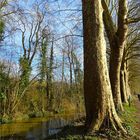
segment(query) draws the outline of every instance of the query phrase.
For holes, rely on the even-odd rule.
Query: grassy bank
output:
[[[46,118],[44,117],[48,118],[52,116],[57,116],[62,115],[66,116],[65,115],[77,113],[75,114],[82,114],[80,113],[84,112],[83,101],[81,99],[77,99],[79,102],[78,106],[77,103],[72,101],[69,97],[67,98],[63,98],[62,100],[61,107],[57,108],[56,108],[52,110],[47,111],[47,109],[45,110],[39,109],[42,107],[38,106],[38,108],[35,106],[33,106],[32,110],[28,107],[28,103],[27,102],[25,107],[24,102],[22,103],[24,104],[20,104],[20,107],[22,108],[18,108],[17,111],[12,114],[6,114],[6,113],[1,116],[0,117],[0,124],[4,124],[11,123],[17,121],[22,121],[29,120],[31,118]],[[37,102],[37,101],[35,102],[34,100],[34,104],[38,103]]]
[[[127,131],[128,132],[125,136],[120,133],[121,132],[116,132],[110,129],[103,130],[102,132],[90,135],[85,134],[84,129],[84,120],[75,121],[73,126],[68,126],[62,129],[62,131],[58,134],[50,137],[49,139],[53,139],[68,140],[140,140],[139,136],[136,135],[137,131],[138,131],[136,125],[138,122],[138,118],[136,114],[137,110],[135,103],[131,103],[131,106],[124,104],[124,109],[125,111],[119,114],[120,117],[124,123],[123,124],[123,125]]]

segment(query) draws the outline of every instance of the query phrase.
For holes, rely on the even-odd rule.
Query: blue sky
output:
[[[58,40],[53,44],[55,44],[54,48],[55,54],[55,60],[57,61],[61,61],[62,56],[62,52],[61,49],[64,45],[64,39],[58,39],[66,35],[74,34],[78,34],[81,35],[82,33],[81,15],[81,11],[74,11],[75,10],[81,10],[81,0],[71,0],[73,1],[65,0],[56,0],[54,3],[54,0],[47,0],[49,2],[47,3],[46,4],[46,8],[47,12],[45,21],[47,25],[48,24],[52,31],[55,36],[55,40]],[[19,57],[22,56],[23,51],[21,45],[21,33],[19,32],[15,32],[10,38],[6,38],[4,42],[5,45],[1,48],[0,57],[0,59],[12,60],[13,62],[18,64]],[[34,12],[34,9],[33,4],[38,2],[39,3],[43,0],[19,0],[18,2],[19,6],[25,10],[26,11]],[[82,64],[83,60],[82,49],[82,38],[79,37],[75,37],[75,38],[78,48],[76,51],[76,53],[78,53],[79,58]],[[33,63],[33,73],[35,74],[37,69],[38,57],[38,55],[37,54],[35,60]],[[62,70],[58,69],[59,70],[55,71],[57,73]],[[11,17],[16,19],[16,17],[15,15]],[[70,11],[68,10],[73,9],[73,11]],[[17,26],[16,24],[15,22],[15,26]],[[27,35],[28,37],[28,33],[27,31]],[[43,2],[46,2],[46,0],[45,1]]]

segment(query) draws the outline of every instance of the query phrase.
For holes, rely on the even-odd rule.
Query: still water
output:
[[[0,140],[42,140],[47,139],[47,137],[57,133],[60,131],[61,131],[62,127],[67,126],[65,125],[69,125],[73,122],[71,121],[77,117],[73,115],[69,115],[67,116],[59,116],[55,117],[55,116],[49,118],[38,118],[30,119],[27,121],[15,122],[10,124],[6,124],[0,125]]]

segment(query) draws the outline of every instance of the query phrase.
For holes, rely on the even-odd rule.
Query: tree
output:
[[[44,25],[43,24],[45,13],[41,11],[40,12],[39,5],[36,5],[37,9],[35,12],[35,15],[31,13],[29,14],[28,15],[30,18],[25,17],[27,16],[27,15],[22,13],[19,16],[19,25],[20,23],[18,30],[20,30],[22,35],[21,41],[22,43],[23,54],[20,58],[19,60],[21,71],[20,80],[20,84],[19,82],[20,89],[19,93],[20,93],[26,88],[29,83],[32,67],[32,63],[34,59],[40,44],[40,39],[41,41],[40,35],[40,31],[41,33],[43,29],[45,29]],[[26,41],[27,38],[28,44]],[[28,34],[30,35],[27,35]]]
[[[108,37],[111,50],[110,61],[110,77],[113,95],[116,108],[116,109],[121,111],[123,110],[122,101],[121,97],[123,97],[123,101],[126,102],[127,102],[128,98],[130,95],[130,89],[128,83],[128,72],[126,69],[127,65],[125,60],[124,62],[125,56],[125,50],[127,42],[128,32],[128,25],[132,23],[138,22],[140,18],[139,17],[131,16],[132,17],[129,16],[130,12],[134,11],[135,13],[134,15],[137,15],[135,11],[134,9],[135,6],[128,11],[128,1],[126,0],[119,0],[118,2],[118,6],[116,14],[117,19],[118,23],[115,24],[115,23],[111,14],[112,14],[112,10],[109,10],[109,6],[107,4],[105,0],[103,0],[102,3],[102,5],[104,9],[103,16],[106,32]],[[121,80],[120,78],[121,76]]]
[[[139,50],[140,52],[139,48],[140,38],[139,28],[139,24],[137,23],[133,25],[130,25],[129,28],[130,29],[129,34],[127,38],[127,44],[125,48],[124,57],[123,62],[124,60],[125,68],[124,66],[125,74],[125,78],[126,84],[125,86],[127,90],[126,91],[126,95],[129,95],[130,93],[130,89],[133,94],[135,90],[136,89],[137,92],[139,90],[137,90],[138,88],[135,88],[138,83],[139,83],[139,59],[140,55]],[[131,89],[130,87],[131,85]]]
[[[73,92],[72,89],[74,83],[75,71],[74,73],[75,63],[75,59],[74,61],[75,58],[73,57],[77,56],[73,53],[77,50],[76,49],[74,42],[74,38],[72,37],[65,37],[65,50],[64,48],[65,52],[66,55],[68,60],[67,64],[68,62],[69,72],[69,79],[70,83],[69,81],[70,87],[70,93]]]
[[[16,82],[16,77],[13,73],[13,69],[14,63],[13,63],[10,61],[2,61],[1,59],[0,64],[0,108],[1,106],[0,113],[0,118],[4,117],[2,116],[4,115],[8,115],[10,116],[12,112],[11,112],[13,105],[13,103],[15,98],[14,91],[16,86],[17,80]]]
[[[104,10],[104,11],[103,15],[106,32],[109,40],[111,50],[110,61],[110,71],[109,69],[110,76],[111,86],[113,94],[114,101],[115,103],[116,109],[122,111],[123,109],[121,97],[120,86],[120,72],[123,55],[124,48],[125,46],[127,33],[128,29],[127,22],[127,10],[128,12],[127,5],[127,1],[125,0],[119,0],[118,5],[118,26],[114,25],[113,20],[110,13],[105,0],[103,0],[102,3]]]
[[[48,89],[47,80],[47,75],[48,69],[47,60],[48,44],[48,32],[45,28],[42,32],[42,36],[40,50],[40,60],[39,65],[40,77],[39,81],[40,85],[40,90],[42,98],[42,112],[44,113],[45,108],[44,103],[45,105],[44,100],[44,96],[43,96],[45,92],[46,91],[47,91],[46,95],[48,95],[48,92],[47,87]]]
[[[47,87],[46,86],[47,90],[48,104],[47,103],[48,110],[53,110],[54,108],[53,107],[54,99],[53,86],[52,88],[53,84],[53,76],[54,62],[54,37],[53,37],[51,46],[50,51],[50,55],[49,59],[48,70],[46,74],[47,74],[46,78],[47,77],[46,81]]]
[[[100,0],[82,0],[83,16],[83,21],[84,43],[84,95],[85,99],[86,117],[86,129],[89,131],[97,131],[102,127],[105,122],[110,122],[114,129],[116,130],[120,129],[124,132],[126,132],[122,126],[121,121],[116,112],[112,96],[111,87],[109,79],[106,56],[106,45],[104,35],[104,31],[102,15],[103,11],[102,7],[101,2]]]

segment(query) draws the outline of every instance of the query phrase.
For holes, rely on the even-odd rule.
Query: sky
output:
[[[41,11],[43,9],[44,3],[46,3],[45,7],[47,12],[46,15],[44,24],[47,24],[54,35],[55,41],[54,45],[55,59],[57,61],[61,61],[62,56],[62,52],[61,49],[64,45],[64,38],[62,38],[66,35],[70,35],[74,34],[78,35],[82,35],[82,26],[81,22],[82,18],[81,11],[81,1],[79,0],[70,0],[72,1],[66,0],[47,0],[47,4],[45,0],[18,0],[17,6],[18,5],[25,10],[25,12],[34,14],[35,6],[32,4],[44,2],[40,7]],[[19,32],[14,32],[12,36],[8,37],[2,42],[3,46],[3,47],[0,48],[1,52],[0,53],[0,59],[9,60],[10,60],[18,65],[19,61],[19,57],[23,55],[23,50],[21,46],[21,32],[17,31]],[[82,65],[83,62],[83,57],[82,52],[83,54],[82,45],[82,38],[80,37],[74,37],[76,44],[78,48],[76,51],[77,52]],[[36,74],[37,69],[38,65],[38,56],[37,54],[33,63],[33,69],[32,74]],[[19,15],[11,15],[10,17],[14,20],[16,20],[18,16]],[[21,29],[20,25],[15,22],[14,26]],[[29,34],[28,30],[26,33],[27,39],[29,35]],[[12,23],[7,23],[7,27],[9,27],[9,24],[13,26]],[[60,69],[56,71],[55,72],[55,73],[59,73]],[[29,18],[27,15],[27,20],[31,20]],[[28,42],[26,45],[28,46]]]

